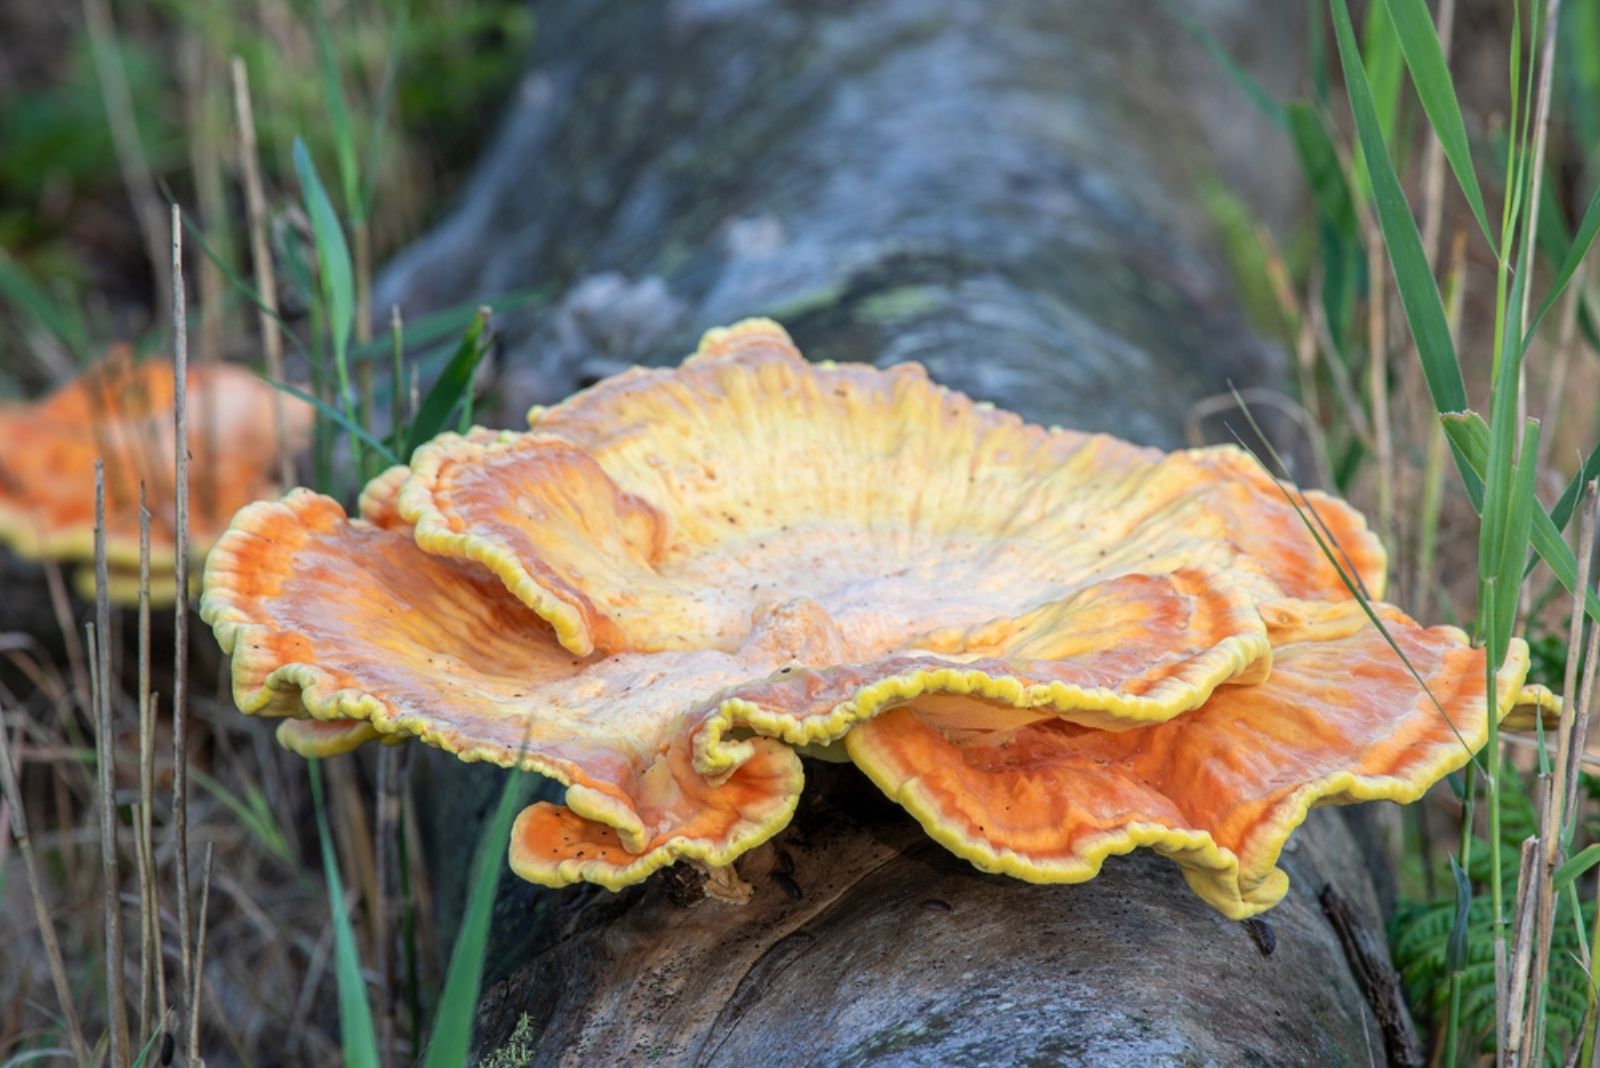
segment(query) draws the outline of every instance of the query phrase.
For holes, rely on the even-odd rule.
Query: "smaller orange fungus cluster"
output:
[[[84,563],[94,560],[94,462],[104,459],[109,594],[115,602],[137,598],[139,558],[139,487],[143,484],[150,514],[152,600],[170,602],[175,595],[174,372],[165,360],[136,360],[127,346],[119,346],[71,382],[33,405],[0,403],[0,540],[24,557]],[[247,502],[279,492],[274,475],[281,449],[294,448],[310,427],[312,412],[298,400],[282,399],[288,442],[278,441],[272,387],[246,371],[226,365],[191,366],[187,380],[188,429],[191,487],[190,544],[197,559],[215,542],[234,513]],[[77,575],[79,589],[92,596],[95,577],[87,567]]]
[[[1526,648],[1517,642],[1489,694],[1483,655],[1455,628],[1425,628],[1381,602],[1377,629],[1277,485],[1244,453],[1227,447],[1165,454],[1101,436],[1041,428],[932,384],[920,367],[808,364],[776,323],[752,321],[712,333],[679,369],[629,371],[531,416],[529,431],[446,434],[370,484],[353,519],[336,502],[305,490],[243,509],[209,558],[202,612],[231,656],[235,697],[243,711],[285,717],[279,739],[302,754],[340,753],[368,740],[418,738],[462,757],[537,771],[566,785],[565,804],[531,805],[514,826],[510,864],[523,877],[552,887],[583,880],[618,889],[680,859],[723,867],[788,823],[803,784],[800,748],[835,746],[951,850],[984,869],[1044,883],[1091,879],[1106,856],[1148,846],[1179,862],[1197,894],[1230,917],[1248,917],[1280,901],[1288,883],[1276,859],[1313,804],[1414,799],[1483,746],[1489,722],[1525,699]],[[1338,499],[1305,493],[1358,585],[1381,598],[1385,555],[1360,516]]]

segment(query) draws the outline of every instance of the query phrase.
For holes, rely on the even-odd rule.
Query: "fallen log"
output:
[[[1297,180],[1287,144],[1162,5],[1091,0],[1016,2],[894,0],[868,5],[702,0],[615,5],[569,0],[540,6],[539,43],[529,72],[457,209],[382,274],[375,306],[397,305],[408,315],[539,285],[551,301],[501,319],[496,416],[514,426],[527,403],[552,400],[627,363],[678,360],[704,328],[758,313],[781,320],[812,359],[924,362],[938,380],[1040,420],[1176,447],[1195,402],[1235,386],[1278,387],[1284,360],[1246,325],[1203,203],[1231,189],[1271,224],[1293,216]],[[809,764],[806,798],[793,826],[738,866],[756,894],[742,907],[707,898],[683,870],[621,894],[502,885],[477,1045],[482,1063],[856,1064],[1051,1063],[1370,1063],[1414,1058],[1403,1012],[1382,980],[1384,867],[1358,823],[1315,812],[1284,857],[1291,893],[1258,924],[1231,923],[1191,895],[1171,864],[1147,854],[1112,859],[1098,878],[1081,886],[1035,886],[981,873],[943,851],[851,768]],[[472,835],[499,790],[501,776],[430,753],[416,780],[445,929],[462,901]],[[1300,70],[1297,12],[1223,0],[1201,9],[1206,25],[1270,87],[1287,92]]]

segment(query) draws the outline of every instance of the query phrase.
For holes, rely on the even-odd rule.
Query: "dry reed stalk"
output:
[[[1418,520],[1416,566],[1409,600],[1416,605],[1416,617],[1426,619],[1434,591],[1438,528],[1442,508],[1446,442],[1441,423],[1430,415],[1427,421],[1429,428],[1421,490],[1421,512]],[[1459,347],[1463,302],[1467,279],[1466,232],[1458,228],[1452,240],[1445,299],[1447,326],[1453,342]]]
[[[1555,444],[1561,411],[1561,403],[1570,369],[1586,276],[1586,265],[1580,264],[1569,282],[1569,288],[1563,303],[1552,368],[1547,381],[1540,413],[1543,425],[1539,444],[1540,448],[1539,471],[1544,469],[1546,460]]]
[[[1387,294],[1385,284],[1387,257],[1381,236],[1370,220],[1365,228],[1368,264],[1368,392],[1373,429],[1374,459],[1377,467],[1379,536],[1385,544],[1394,544],[1393,536],[1395,513],[1394,456],[1389,409],[1386,306]]]
[[[247,72],[241,56],[233,56],[232,78],[236,120],[238,129],[240,166],[244,177],[251,254],[259,300],[258,319],[268,375],[276,382],[284,381],[283,344],[277,316],[278,302],[276,280],[268,234],[267,214]],[[274,389],[272,399],[276,440],[279,446],[279,481],[284,490],[294,484],[293,460],[286,445],[288,437],[282,393]]]
[[[130,1043],[124,986],[125,951],[121,909],[118,846],[118,818],[115,800],[115,736],[113,724],[112,693],[114,684],[105,517],[105,468],[102,460],[96,458],[94,470],[95,510],[94,544],[96,584],[95,611],[97,617],[88,641],[92,652],[91,684],[94,697],[98,781],[107,1001],[110,1064],[117,1068],[130,1062]]]
[[[1444,160],[1443,147],[1430,121],[1428,125],[1427,146],[1424,153],[1422,187],[1422,238],[1424,251],[1430,266],[1436,264],[1442,219],[1444,180]],[[1440,0],[1436,22],[1436,32],[1446,65],[1450,58],[1457,0]],[[1418,367],[1418,361],[1410,360],[1407,367]]]
[[[1588,640],[1585,648],[1584,673],[1577,692],[1572,687],[1572,681],[1565,679],[1564,705],[1576,704],[1568,764],[1565,774],[1566,790],[1564,811],[1568,817],[1564,833],[1569,839],[1573,832],[1577,810],[1577,792],[1579,784],[1581,765],[1585,759],[1596,673],[1596,662],[1600,655],[1600,626],[1590,624]],[[1595,551],[1597,538],[1600,534],[1600,480],[1591,480],[1586,486],[1580,524],[1580,559],[1586,565]],[[1578,646],[1572,645],[1568,652],[1569,671],[1575,671],[1573,651]],[[1585,598],[1580,593],[1576,598],[1580,604]]]
[[[1528,985],[1528,999],[1522,1031],[1528,1037],[1527,1052],[1536,1058],[1542,1055],[1543,1021],[1538,994],[1547,979],[1551,963],[1549,956],[1554,923],[1554,881],[1556,870],[1564,859],[1563,830],[1569,794],[1568,776],[1574,773],[1572,762],[1575,720],[1574,704],[1569,700],[1564,702],[1558,726],[1557,749],[1551,772],[1540,775],[1540,833],[1543,857],[1536,884],[1536,933],[1531,949],[1533,968]],[[1578,591],[1589,589],[1595,519],[1586,499],[1582,515],[1578,543]],[[1569,633],[1569,651],[1580,648],[1585,618],[1583,596],[1574,596]],[[1563,693],[1572,694],[1577,686],[1577,658],[1569,654],[1565,669]]]
[[[210,889],[212,880],[214,848],[212,843],[208,842],[205,850],[194,964],[194,982],[188,998],[191,1009],[188,1019],[187,1062],[189,1066],[197,1066],[202,1064],[199,1054],[200,1013],[199,1009],[202,1001],[202,983]]]
[[[1515,896],[1516,918],[1512,939],[1513,954],[1506,970],[1506,991],[1502,999],[1497,991],[1497,1042],[1496,1059],[1498,1065],[1516,1065],[1519,1061],[1524,1030],[1524,1019],[1520,1007],[1526,997],[1533,949],[1532,945],[1536,916],[1537,896],[1532,890],[1540,852],[1540,842],[1538,836],[1530,835],[1521,844],[1519,870]]]
[[[88,710],[90,698],[83,646],[78,634],[60,565],[55,560],[47,560],[43,568],[52,609],[68,658],[70,673],[72,677],[74,694],[80,709]],[[70,718],[62,720],[65,729]]]
[[[372,964],[378,983],[377,997],[380,1057],[387,1061],[393,1050],[395,1031],[394,977],[390,904],[395,891],[394,865],[392,843],[398,830],[400,811],[400,787],[398,777],[398,754],[393,746],[381,746],[377,756],[376,791],[377,795],[374,858],[377,880],[376,894],[372,899],[372,925],[375,935],[372,944]]]
[[[1561,0],[1548,0],[1545,11],[1540,68],[1534,120],[1534,150],[1522,241],[1524,255],[1523,270],[1525,274],[1519,314],[1518,344],[1527,334],[1532,290],[1531,278],[1534,251],[1537,241],[1540,199],[1549,122],[1550,102]],[[1519,401],[1526,391],[1522,389],[1519,393]]]
[[[138,609],[138,665],[137,702],[139,722],[139,802],[135,825],[141,913],[141,974],[140,1027],[153,1027],[167,1014],[159,888],[153,847],[155,702],[150,679],[152,658],[150,622],[150,519],[144,484],[140,485],[140,553]]]
[[[27,823],[4,718],[0,715],[0,792],[7,800],[10,812],[10,832],[22,859],[39,932],[73,1057],[78,1064],[88,1064],[89,1055],[50,911]]]
[[[182,222],[180,208],[174,203],[171,212],[171,325],[173,346],[175,451],[174,466],[176,602],[174,612],[174,675],[172,704],[173,728],[173,800],[172,823],[183,996],[190,1016],[199,1009],[189,999],[194,988],[193,941],[188,844],[187,764],[188,582],[189,553],[188,536],[189,494],[187,435],[187,374],[188,360],[184,276],[182,254]]]

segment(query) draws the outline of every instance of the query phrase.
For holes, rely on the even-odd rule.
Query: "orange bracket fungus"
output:
[[[445,434],[369,485],[353,519],[335,501],[304,490],[244,508],[208,559],[202,613],[231,657],[235,699],[244,712],[286,717],[278,737],[301,754],[340,753],[368,740],[417,738],[461,757],[536,771],[566,785],[565,804],[534,803],[515,822],[509,862],[521,877],[552,887],[583,880],[617,889],[681,859],[720,869],[788,823],[803,785],[799,749],[841,751],[944,845],[980,868],[1042,883],[1091,879],[1107,856],[1147,846],[1175,859],[1200,897],[1233,918],[1267,910],[1287,892],[1278,853],[1313,804],[1414,799],[1484,745],[1489,720],[1524,700],[1527,649],[1516,641],[1489,695],[1483,654],[1456,628],[1427,628],[1375,601],[1376,628],[1284,494],[1246,453],[1227,447],[1165,454],[1102,436],[1038,427],[930,383],[921,367],[808,364],[778,325],[758,320],[711,332],[681,368],[631,370],[530,416],[529,431]],[[1352,582],[1381,598],[1385,553],[1358,514],[1338,499],[1306,492]]]
[[[119,346],[72,381],[33,405],[0,403],[0,540],[24,557],[86,563],[94,558],[94,462],[103,458],[106,484],[106,532],[110,599],[125,602],[137,599],[139,566],[139,491],[143,483],[150,513],[152,599],[169,602],[175,597],[175,488],[173,483],[175,375],[166,360],[135,360],[127,346]],[[278,442],[272,387],[241,368],[216,364],[190,367],[187,383],[191,491],[190,544],[197,559],[219,538],[231,516],[248,502],[280,491],[273,476],[281,449],[294,447],[310,427],[312,412],[302,402],[282,398],[288,442]],[[93,573],[85,568],[76,575],[81,592],[93,596]]]

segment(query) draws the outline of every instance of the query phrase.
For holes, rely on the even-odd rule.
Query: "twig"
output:
[[[202,979],[207,927],[207,917],[213,868],[213,843],[207,842],[205,851],[194,967],[193,985],[189,993],[190,1010],[188,1021],[187,1065],[196,1066],[202,1063],[199,1056],[200,1013],[199,1009],[202,998]]]
[[[185,998],[190,999],[194,987],[193,942],[187,824],[187,693],[188,647],[187,636],[189,548],[188,543],[189,490],[187,437],[187,370],[188,362],[184,280],[182,260],[182,223],[180,207],[174,203],[171,214],[172,339],[173,343],[175,447],[174,467],[176,604],[175,609],[173,703],[173,828],[182,985]],[[186,1010],[192,1015],[199,1009],[191,1000]]]
[[[118,855],[118,819],[115,801],[115,739],[113,730],[111,693],[113,684],[105,513],[105,471],[103,461],[97,457],[94,468],[95,514],[94,543],[96,578],[96,623],[90,631],[91,679],[96,717],[96,755],[99,786],[99,803],[110,1062],[113,1068],[120,1068],[129,1062],[129,1037],[124,986],[124,948]]]
[[[1388,955],[1362,926],[1348,901],[1330,884],[1323,887],[1319,895],[1319,902],[1325,915],[1340,941],[1347,961],[1379,1023],[1389,1064],[1400,1066],[1420,1066],[1423,1062],[1418,1039],[1406,1010],[1399,977],[1388,961]]]
[[[9,804],[11,834],[22,857],[29,886],[37,924],[74,1061],[79,1064],[88,1064],[88,1054],[76,1008],[72,989],[68,981],[61,951],[45,895],[44,887],[32,846],[3,719],[0,719],[0,788]]]
[[[236,117],[240,138],[240,164],[244,177],[251,252],[260,304],[258,317],[268,375],[276,382],[284,382],[283,345],[277,317],[278,305],[275,272],[267,231],[267,217],[248,79],[243,59],[236,55],[231,62]],[[271,398],[277,443],[280,490],[286,490],[294,484],[294,471],[281,392],[273,389]]]
[[[150,563],[150,514],[148,510],[145,485],[141,482],[139,511],[140,543],[138,622],[138,689],[140,802],[136,822],[136,840],[141,900],[141,978],[140,1027],[153,1026],[166,1015],[166,1005],[159,896],[154,859],[153,843],[155,706],[151,690]],[[152,984],[156,998],[151,1001]]]

